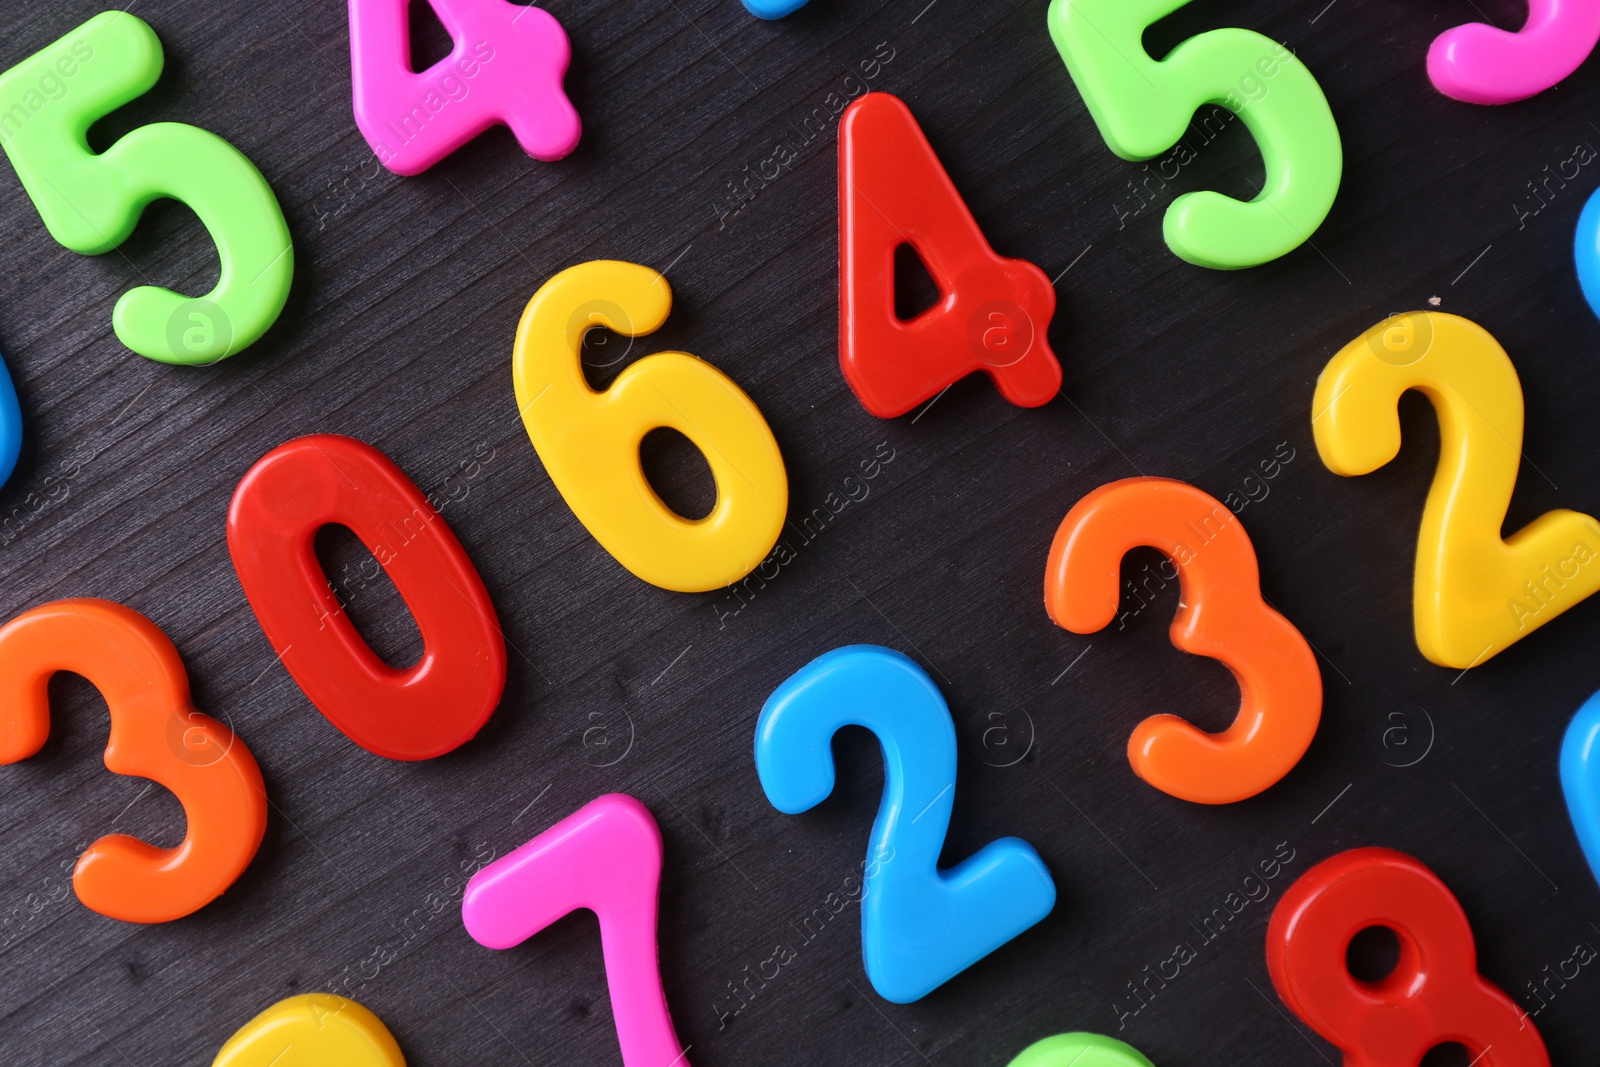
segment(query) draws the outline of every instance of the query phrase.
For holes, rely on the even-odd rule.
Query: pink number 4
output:
[[[354,110],[357,125],[383,165],[401,176],[419,174],[495,124],[506,124],[529,156],[547,161],[563,158],[578,144],[582,125],[561,84],[570,60],[570,43],[558,20],[542,8],[496,0],[427,0],[455,42],[451,54],[420,73],[410,70],[409,0],[349,0]]]

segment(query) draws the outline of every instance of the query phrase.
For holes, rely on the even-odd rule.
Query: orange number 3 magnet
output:
[[[1134,547],[1151,546],[1168,555],[1176,567],[1181,589],[1179,609],[1170,632],[1175,648],[1222,661],[1239,681],[1243,701],[1234,724],[1217,735],[1203,732],[1173,714],[1157,714],[1140,723],[1130,738],[1127,752],[1134,771],[1151,785],[1175,797],[1199,803],[1232,803],[1260,793],[1282,778],[1308,749],[1320,720],[1323,687],[1313,653],[1297,629],[1262,599],[1255,550],[1236,516],[1213,497],[1186,483],[1165,478],[1132,478],[1106,484],[1081,499],[1064,518],[1051,547],[1045,580],[1046,611],[1057,624],[1078,634],[1098,631],[1113,621],[1119,604],[1121,560]]]
[[[189,915],[218,897],[247,867],[262,840],[266,819],[265,794],[259,768],[247,748],[226,726],[192,708],[186,671],[172,642],[148,619],[125,606],[98,599],[67,599],[38,606],[0,627],[0,764],[11,764],[36,754],[49,734],[48,681],[58,670],[80,674],[97,687],[109,707],[111,725],[104,763],[114,773],[150,779],[172,791],[183,806],[188,823],[184,840],[173,849],[161,849],[125,834],[100,837],[79,859],[73,878],[78,897],[89,908],[114,919],[148,923],[168,921]]]

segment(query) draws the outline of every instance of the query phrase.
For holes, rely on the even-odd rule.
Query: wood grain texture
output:
[[[1473,108],[1433,92],[1423,65],[1433,35],[1479,15],[1468,0],[1198,1],[1148,35],[1156,52],[1203,28],[1239,24],[1289,43],[1320,80],[1341,127],[1348,168],[1335,210],[1307,247],[1263,269],[1221,274],[1180,263],[1161,244],[1159,214],[1179,191],[1210,187],[1248,197],[1261,162],[1236,122],[1134,218],[1118,219],[1141,168],[1107,152],[1046,35],[1043,3],[815,1],[789,20],[763,24],[732,0],[549,1],[575,44],[568,85],[586,125],[572,158],[541,165],[498,130],[412,180],[375,171],[352,121],[344,5],[140,0],[169,57],[158,88],[96,127],[97,145],[150,120],[188,121],[224,136],[258,164],[281,198],[297,244],[290,306],[260,345],[211,369],[162,367],[122,349],[109,328],[114,299],[144,277],[199,293],[215,277],[215,252],[188,210],[159,204],[121,251],[88,259],[55,246],[10,171],[0,174],[0,341],[28,418],[24,457],[0,504],[27,516],[0,547],[4,616],[64,595],[110,597],[146,613],[174,639],[190,670],[197,706],[233,725],[261,763],[273,805],[261,854],[225,898],[185,921],[144,929],[95,916],[62,890],[82,844],[113,828],[171,844],[182,819],[169,795],[104,771],[105,707],[81,680],[56,681],[56,733],[41,756],[0,770],[0,1056],[8,1065],[201,1064],[256,1011],[293,992],[346,991],[387,1020],[413,1065],[618,1063],[593,919],[573,917],[513,952],[482,950],[460,928],[462,872],[519,844],[602,791],[631,791],[655,812],[667,842],[660,956],[677,1027],[699,1067],[808,1064],[1001,1065],[1036,1038],[1078,1028],[1121,1036],[1162,1066],[1319,1064],[1338,1055],[1284,1015],[1266,975],[1262,933],[1287,881],[1336,850],[1378,844],[1410,851],[1446,879],[1473,919],[1485,973],[1534,1010],[1526,985],[1600,935],[1600,896],[1565,818],[1555,767],[1565,722],[1600,681],[1591,648],[1600,606],[1591,601],[1465,677],[1426,664],[1410,637],[1414,536],[1438,445],[1427,404],[1406,401],[1401,459],[1370,477],[1342,481],[1320,467],[1308,425],[1313,381],[1330,354],[1387,313],[1439,303],[1495,333],[1520,369],[1528,405],[1527,454],[1508,529],[1553,506],[1600,509],[1600,324],[1582,303],[1569,252],[1575,217],[1600,174],[1591,164],[1534,216],[1514,208],[1579,142],[1600,146],[1600,63],[1522,105]],[[370,440],[430,491],[484,576],[513,649],[505,701],[479,739],[430,764],[393,764],[355,748],[311,708],[269,650],[224,549],[224,514],[235,482],[271,446],[312,431]],[[590,539],[547,480],[519,424],[510,381],[511,335],[525,300],[557,269],[598,256],[668,267],[677,299],[668,325],[629,354],[683,348],[726,370],[765,411],[790,468],[794,560],[750,596],[669,594],[632,578]],[[860,865],[883,774],[869,736],[842,737],[837,795],[811,814],[787,818],[764,802],[750,752],[764,696],[814,655],[849,642],[880,642],[918,657],[946,691],[963,749],[947,863],[1006,833],[1034,843],[1056,876],[1060,904],[1044,923],[914,1006],[883,1003],[864,980],[856,908],[800,929]],[[1295,456],[1241,514],[1261,557],[1263,589],[1320,651],[1328,697],[1321,732],[1302,764],[1263,797],[1217,809],[1185,805],[1138,782],[1122,752],[1132,724],[1155,709],[1220,726],[1239,699],[1226,670],[1170,648],[1171,585],[1120,629],[1080,638],[1051,626],[1040,598],[1049,537],[1073,501],[1104,481],[1146,472],[1235,493],[1283,443]],[[907,100],[996,249],[1061,274],[1051,340],[1065,367],[1065,398],[1035,412],[1009,408],[982,379],[960,383],[920,416],[880,423],[857,406],[837,370],[835,142],[803,125],[882,46],[893,53],[869,84]],[[1271,887],[1135,1015],[1129,989],[1282,843],[1294,856]],[[1600,973],[1587,968],[1535,1018],[1557,1063],[1585,1062],[1600,1045]],[[73,0],[0,12],[5,65],[55,40],[98,9]],[[351,609],[379,647],[400,658],[416,645],[390,589],[356,581]],[[878,450],[894,457],[819,534],[800,523]],[[734,214],[728,192],[782,143],[796,162]],[[796,957],[730,1017],[730,985],[757,971],[783,941]],[[330,573],[360,574],[349,538],[325,538]],[[694,467],[667,451],[661,477],[693,499]],[[71,492],[34,513],[27,495],[65,475]]]

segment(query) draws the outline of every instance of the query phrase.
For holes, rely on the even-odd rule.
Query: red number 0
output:
[[[1478,973],[1474,938],[1465,913],[1451,891],[1427,867],[1406,854],[1382,848],[1362,848],[1341,853],[1311,868],[1288,890],[1275,909],[1267,932],[1267,959],[1272,980],[1282,1000],[1313,1029],[1344,1052],[1346,1067],[1415,1067],[1433,1046],[1458,1041],[1485,1067],[1549,1067],[1548,1053],[1531,1021],[1508,996]],[[1373,925],[1392,929],[1400,942],[1400,958],[1390,975],[1370,983],[1352,976],[1345,958],[1354,935]]]
[[[307,697],[342,732],[361,747],[390,759],[425,760],[457,748],[477,733],[499,702],[507,671],[504,639],[486,588],[461,545],[419,489],[383,453],[360,441],[336,435],[312,435],[287,442],[268,453],[244,477],[233,495],[227,526],[229,551],[243,589],[268,640]],[[413,614],[425,646],[420,661],[405,670],[389,667],[373,652],[345,614],[314,553],[313,538],[328,523],[351,528],[381,564]]]

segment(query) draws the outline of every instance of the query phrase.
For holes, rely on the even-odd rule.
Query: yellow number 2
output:
[[[1462,670],[1482,663],[1600,589],[1600,526],[1593,517],[1568,510],[1551,510],[1505,540],[1501,534],[1520,462],[1524,419],[1523,397],[1516,371],[1504,350],[1487,331],[1465,318],[1436,312],[1415,312],[1385,320],[1339,351],[1321,373],[1313,401],[1313,429],[1320,457],[1330,470],[1345,477],[1370,473],[1397,456],[1401,441],[1397,404],[1402,393],[1415,388],[1431,400],[1440,423],[1441,456],[1423,513],[1414,577],[1414,623],[1419,649],[1433,663]]]
[[[636,361],[601,393],[589,388],[581,366],[582,339],[591,328],[604,327],[629,338],[655,332],[671,312],[671,290],[665,278],[649,267],[618,261],[592,261],[560,271],[535,293],[521,317],[514,347],[513,376],[518,406],[531,440],[553,482],[580,521],[614,558],[638,577],[663,588],[693,593],[718,588],[743,578],[763,560],[775,544],[787,511],[787,478],[779,448],[760,410],[734,382],[714,367],[685,352],[660,352]],[[639,448],[645,433],[664,426],[680,431],[703,453],[717,486],[717,503],[704,519],[690,520],[672,511],[652,489],[641,467]]]

